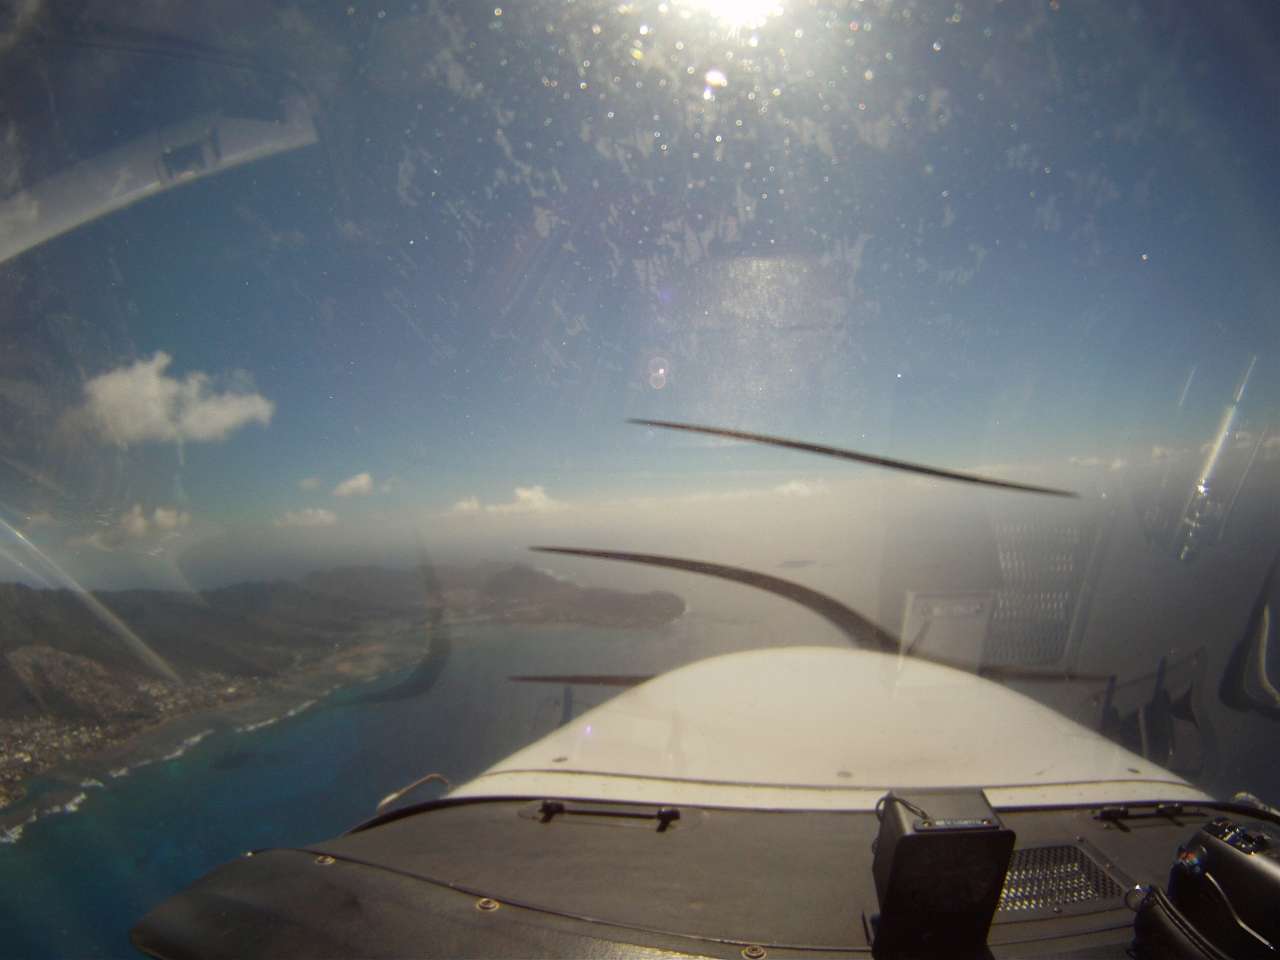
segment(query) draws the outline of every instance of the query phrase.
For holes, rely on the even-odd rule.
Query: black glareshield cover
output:
[[[1005,828],[980,789],[938,791],[914,790],[890,792],[882,801],[880,826],[872,868],[879,902],[879,918],[873,921],[875,956],[884,957],[971,951],[984,945],[996,909],[1015,840],[1014,831]]]

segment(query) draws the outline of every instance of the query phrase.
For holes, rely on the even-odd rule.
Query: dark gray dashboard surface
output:
[[[384,956],[520,955],[646,956],[651,951],[737,957],[745,946],[760,945],[771,955],[869,953],[869,921],[878,906],[870,866],[878,822],[870,813],[780,812],[685,808],[663,828],[655,807],[563,801],[549,817],[538,799],[510,799],[424,805],[303,850],[269,851],[227,865],[156,909],[134,932],[138,947],[157,956],[339,955]],[[1214,813],[1207,807],[1157,815],[1149,810],[1102,819],[1093,808],[1000,812],[1017,834],[1016,850],[1044,849],[1046,856],[1069,855],[1090,866],[1099,893],[1059,906],[998,912],[988,941],[994,956],[1072,955],[1122,956],[1131,939],[1132,913],[1122,895],[1135,884],[1163,883],[1178,845]]]

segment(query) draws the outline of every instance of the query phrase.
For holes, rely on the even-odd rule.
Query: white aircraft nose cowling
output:
[[[880,652],[822,647],[796,647],[735,653],[690,664],[632,688],[516,753],[451,793],[451,797],[529,795],[624,801],[806,809],[870,809],[889,787],[983,786],[994,806],[1210,799],[1182,779],[1024,695],[976,675],[950,667]]]

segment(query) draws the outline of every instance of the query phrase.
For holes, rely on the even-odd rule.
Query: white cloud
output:
[[[312,477],[304,477],[298,481],[299,488],[304,491],[312,491],[318,489],[321,484],[320,478]]]
[[[1103,457],[1091,455],[1087,456],[1069,456],[1069,461],[1072,465],[1093,468],[1104,467],[1112,472],[1124,469],[1130,464],[1126,458],[1118,457],[1108,460]]]
[[[182,381],[165,374],[173,358],[162,350],[151,358],[112,370],[91,379],[85,385],[86,402],[84,410],[89,422],[107,439],[121,445],[150,441],[168,442],[221,440],[237,429],[250,423],[269,424],[274,411],[272,402],[243,385],[223,392],[214,391],[208,374],[192,371]]]
[[[333,491],[333,495],[339,497],[348,497],[358,495],[367,495],[373,492],[373,479],[370,473],[362,472],[346,479],[336,485]]]
[[[784,483],[773,488],[773,492],[786,497],[796,497],[805,498],[828,493],[827,485],[821,480],[816,481],[797,479]]]
[[[478,497],[470,496],[457,501],[451,508],[449,513],[467,515],[478,514],[482,512],[495,515],[544,513],[565,509],[568,505],[549,496],[541,484],[529,487],[515,487],[513,500],[504,503],[482,504]]]
[[[782,496],[789,499],[805,499],[828,494],[830,489],[825,481],[820,479],[811,480],[798,478],[769,487],[748,487],[700,490],[657,496],[638,496],[600,502],[594,505],[608,508],[619,507],[651,508],[689,505],[730,503]]]
[[[175,507],[156,507],[149,515],[140,503],[136,503],[112,522],[105,522],[103,528],[85,536],[73,537],[69,543],[73,545],[88,545],[104,551],[113,551],[129,543],[152,539],[169,539],[190,524],[190,514]]]
[[[670,507],[728,503],[779,497],[796,500],[824,496],[830,492],[828,485],[822,479],[803,479],[797,478],[774,486],[693,491],[662,496],[639,496],[613,500],[574,502],[572,506],[579,511]],[[541,514],[567,510],[571,504],[551,497],[541,484],[527,487],[515,487],[512,501],[486,504],[474,495],[456,501],[448,511],[448,515],[522,515]]]
[[[514,491],[514,500],[507,503],[485,505],[486,512],[497,514],[538,513],[562,509],[567,505],[550,497],[541,484],[530,487],[516,487]]]
[[[305,508],[295,511],[289,511],[274,521],[276,527],[316,528],[334,526],[337,522],[337,517],[335,513],[329,510],[321,508]]]

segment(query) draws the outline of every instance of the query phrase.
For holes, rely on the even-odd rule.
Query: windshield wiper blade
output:
[[[701,574],[754,587],[796,602],[834,624],[858,647],[871,647],[895,652],[899,646],[898,638],[848,606],[818,591],[782,578],[738,567],[677,557],[640,553],[554,546],[532,546],[531,551],[635,563]]]
[[[800,604],[837,626],[856,647],[877,649],[907,657],[961,669],[995,680],[1050,683],[1075,682],[1105,682],[1109,675],[1049,671],[998,664],[977,664],[966,667],[934,652],[917,650],[913,645],[904,645],[896,634],[877,625],[855,610],[828,595],[785,579],[735,566],[662,555],[560,546],[531,546],[531,550],[538,552],[643,564],[705,575],[757,588]],[[595,682],[618,681],[623,677],[614,678],[563,675],[555,677],[547,676],[512,677],[508,679],[526,682]],[[651,678],[645,677],[629,678],[640,682]],[[632,685],[617,682],[608,685]]]
[[[547,674],[545,675],[513,675],[506,678],[511,682],[565,685],[586,685],[630,688],[653,679],[656,674]]]
[[[831,446],[769,435],[716,427],[650,419],[632,418],[626,422],[651,427],[697,433],[769,445],[907,472],[930,477],[1008,490],[1034,493],[1065,498],[1078,498],[1079,494],[1072,491],[1005,480],[929,466]]]

